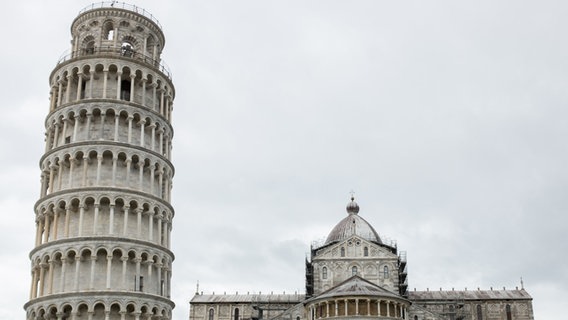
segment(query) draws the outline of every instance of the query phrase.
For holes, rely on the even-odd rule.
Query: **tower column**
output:
[[[48,281],[47,286],[48,284],[47,290],[47,294],[52,294],[53,286],[53,271],[54,273],[53,267],[54,261],[50,258],[48,261]]]
[[[128,223],[128,218],[130,209],[128,205],[125,205],[123,208],[124,215],[123,226],[123,235],[125,236],[127,235]]]
[[[160,114],[164,116],[164,90],[162,89],[160,89],[160,100],[159,109]]]
[[[55,164],[51,164],[49,167],[50,170],[49,173],[48,193],[52,193],[54,191],[53,187],[54,189],[53,183],[54,185],[54,170],[56,166]]]
[[[109,235],[114,235],[114,222],[115,208],[115,204],[113,203],[112,202],[109,206]]]
[[[50,150],[52,146],[52,138],[53,128],[51,124],[47,127],[46,132],[46,145],[44,151],[46,152]]]
[[[77,101],[81,99],[82,93],[83,73],[78,73],[78,82],[76,98],[75,100]]]
[[[71,86],[72,76],[70,73],[66,78],[67,80],[66,90],[65,97],[65,103],[69,103],[70,101]]]
[[[158,215],[158,221],[157,219],[158,225],[158,236],[157,241],[156,243],[160,245],[162,244],[162,229],[163,215],[161,214]]]
[[[58,238],[58,222],[59,210],[57,209],[52,209],[53,217],[53,234],[52,238],[53,240],[57,240]]]
[[[137,238],[141,239],[139,238],[141,238],[142,229],[141,231],[142,225],[142,214],[143,210],[142,208],[138,208],[136,209],[137,219]]]
[[[120,72],[117,72],[117,82],[116,87],[117,89],[116,94],[116,98],[117,100],[121,100],[121,88],[122,76],[122,72],[118,71]]]
[[[141,119],[138,124],[139,124],[140,128],[140,146],[144,147],[144,143],[145,129],[145,122],[147,122],[143,119]]]
[[[128,121],[128,135],[127,140],[129,144],[132,143],[132,124],[133,116],[129,114],[127,119]]]
[[[87,118],[85,134],[85,140],[89,140],[90,138],[90,128],[92,117],[92,113],[89,111],[88,111],[86,116]]]
[[[141,103],[143,106],[147,106],[146,99],[146,86],[147,80],[146,78],[142,78],[141,80],[142,84],[142,99]]]
[[[83,165],[82,178],[82,185],[84,188],[87,184],[87,171],[89,163],[89,159],[88,155],[84,155],[83,158],[83,162],[82,167]]]
[[[130,82],[130,95],[129,100],[130,102],[134,102],[135,90],[135,80],[136,76],[135,74],[131,74],[130,77],[131,81]]]
[[[90,258],[91,263],[90,268],[90,276],[89,289],[94,289],[95,270],[96,260],[97,262],[97,257],[95,252],[93,252]]]
[[[126,178],[125,185],[126,187],[130,187],[130,175],[132,159],[131,158],[127,158],[125,161],[126,167]]]
[[[65,292],[65,285],[66,265],[68,264],[67,259],[64,255],[61,259],[61,266],[62,264],[60,275],[59,292]]]
[[[104,127],[105,123],[106,113],[105,111],[102,111],[100,116],[101,118],[100,131],[99,135],[99,139],[102,140],[104,139]]]
[[[78,236],[81,237],[82,235],[83,228],[84,212],[84,204],[80,204],[79,207],[79,219],[78,232]]]
[[[97,234],[97,230],[99,215],[99,210],[100,206],[99,203],[95,203],[94,205],[94,209],[93,224],[92,234],[95,235]]]
[[[97,163],[96,180],[96,185],[99,186],[100,184],[101,169],[102,167],[103,156],[102,154],[98,154],[97,157]]]
[[[125,291],[127,289],[126,284],[126,273],[128,257],[123,255],[121,258],[122,264],[122,287]]]
[[[149,228],[148,239],[151,243],[153,239],[153,212],[149,211],[151,212],[148,212],[149,222]]]
[[[117,142],[119,141],[118,133],[119,123],[119,119],[120,115],[118,113],[116,114],[115,115],[115,119],[114,136],[114,141]]]
[[[112,253],[111,253],[107,255],[107,259],[106,278],[106,287],[107,289],[111,289],[111,281],[112,261],[113,257]]]
[[[44,227],[45,225],[43,234],[44,238],[43,243],[45,243],[49,241],[50,231],[50,217],[47,211],[45,215],[44,213],[44,221],[45,219]]]
[[[107,98],[107,92],[108,74],[108,70],[104,69],[106,70],[103,70],[103,83],[102,98],[105,99]]]
[[[58,108],[61,104],[62,96],[62,82],[61,80],[57,82],[58,90],[57,106]]]
[[[157,98],[157,83],[153,83],[152,86],[152,110],[155,110],[156,112]]]
[[[113,155],[112,164],[112,186],[116,186],[116,181],[117,167],[117,163],[118,159],[116,154]]]
[[[37,285],[38,281],[37,276],[37,265],[34,265],[32,269],[32,283],[30,293],[30,299],[36,298],[37,296]]]
[[[77,136],[78,128],[80,117],[79,113],[74,116],[74,122],[73,131],[72,142],[77,142]]]
[[[65,217],[64,232],[65,238],[69,238],[69,227],[70,221],[71,207],[67,205],[65,213]]]
[[[53,148],[57,147],[58,146],[59,130],[59,124],[60,123],[56,122],[54,124],[54,137]]]
[[[89,94],[88,98],[92,99],[93,97],[93,87],[95,71],[93,70],[90,71],[89,89]]]
[[[144,189],[144,168],[145,164],[143,159],[142,159],[138,161],[139,173],[139,185],[138,189],[141,191],[145,190]]]
[[[41,217],[42,216],[40,216],[36,218],[36,238],[35,245],[37,246],[41,245],[43,228],[43,223]]]

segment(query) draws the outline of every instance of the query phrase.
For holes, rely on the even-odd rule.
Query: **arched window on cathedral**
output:
[[[234,320],[239,320],[239,308],[235,308],[234,313]]]
[[[364,253],[363,251],[365,257],[369,255],[368,248],[369,247],[364,247],[364,251],[363,249]]]
[[[476,309],[477,315],[477,320],[483,320],[482,307],[481,305],[477,305]]]
[[[352,276],[357,275],[358,270],[357,267],[358,266],[353,266],[352,269]]]
[[[210,310],[209,308],[208,320],[214,320],[214,310],[212,307]]]
[[[418,320],[418,316],[416,314],[414,317],[414,320]]]
[[[389,277],[389,270],[388,266],[384,266],[383,271],[383,275],[384,279],[390,278]]]
[[[345,249],[343,246],[340,250],[340,255],[341,257],[345,257]]]
[[[450,305],[449,308],[449,316],[450,320],[455,320],[455,309],[453,305]]]
[[[508,320],[512,320],[512,316],[511,307],[508,303],[506,306],[506,319]]]
[[[323,267],[322,270],[322,279],[327,279],[327,271],[328,273],[327,267]]]

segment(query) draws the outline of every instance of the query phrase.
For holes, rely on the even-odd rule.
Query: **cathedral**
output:
[[[286,320],[350,319],[399,319],[422,320],[534,320],[531,297],[523,288],[511,290],[493,290],[409,291],[406,252],[398,250],[396,244],[382,240],[376,230],[363,218],[359,215],[360,208],[353,197],[346,207],[347,216],[336,224],[323,243],[312,245],[310,257],[305,263],[305,294],[225,294],[221,295],[196,293],[190,302],[190,320],[259,320],[263,319]]]
[[[159,21],[147,11],[136,6],[113,1],[91,5],[81,10],[71,25],[71,48],[57,63],[49,77],[50,101],[45,122],[45,150],[40,160],[41,184],[39,198],[35,205],[35,244],[30,253],[31,277],[29,300],[24,306],[27,320],[113,320],[172,319],[171,280],[174,256],[170,243],[174,211],[170,202],[174,167],[171,161],[173,130],[171,123],[175,91],[170,72],[160,57],[166,41]],[[305,262],[305,293],[212,295],[196,293],[190,302],[189,320],[314,320],[330,318],[345,319],[357,318],[362,319],[533,320],[532,297],[522,288],[513,290],[409,291],[406,255],[394,244],[381,239],[375,229],[359,214],[360,208],[353,197],[347,206],[347,216],[336,224],[324,242],[311,246],[310,257]]]

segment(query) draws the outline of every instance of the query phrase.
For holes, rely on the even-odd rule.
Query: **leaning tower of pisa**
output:
[[[58,61],[49,78],[50,90],[49,112],[45,120],[46,134],[45,152],[40,160],[41,176],[41,194],[35,205],[35,219],[37,230],[34,247],[30,254],[32,279],[29,302],[25,303],[26,319],[105,319],[170,319],[174,305],[170,298],[171,267],[174,256],[170,249],[170,235],[174,211],[169,201],[174,167],[170,161],[173,130],[171,124],[172,103],[175,93],[170,74],[160,57],[166,40],[157,19],[140,7],[113,2],[92,5],[80,11],[71,26],[72,41],[70,51]]]

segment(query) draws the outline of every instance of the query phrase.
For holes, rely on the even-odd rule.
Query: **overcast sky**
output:
[[[172,244],[176,258],[173,271],[174,320],[186,319],[197,281],[204,292],[304,292],[304,260],[312,241],[324,238],[344,216],[350,190],[354,190],[361,214],[383,237],[397,240],[399,249],[408,251],[409,290],[465,289],[515,288],[523,277],[525,289],[532,295],[536,319],[558,318],[558,307],[568,301],[568,247],[566,239],[568,220],[568,1],[452,1],[181,1],[135,1],[159,19],[167,39],[163,57],[172,72],[175,86],[173,163],[176,167],[173,194],[175,216]],[[40,192],[39,159],[44,149],[44,120],[48,111],[49,75],[61,54],[70,48],[70,23],[90,1],[9,1],[0,12],[2,35],[2,111],[0,119],[0,206],[2,210],[0,263],[0,319],[23,319],[31,281],[28,253],[33,248],[35,228],[33,206]]]

